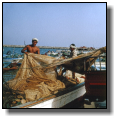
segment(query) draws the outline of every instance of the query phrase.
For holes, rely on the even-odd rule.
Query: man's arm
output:
[[[25,46],[21,51],[21,52],[26,54],[29,53],[24,51],[27,50],[27,46]]]
[[[37,53],[40,54],[40,50],[39,47]]]

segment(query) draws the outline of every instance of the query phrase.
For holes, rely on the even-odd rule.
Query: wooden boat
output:
[[[75,85],[75,86],[65,89],[62,91],[61,91],[54,95],[51,95],[45,98],[42,98],[36,101],[30,102],[23,104],[13,107],[11,108],[63,108],[67,105],[69,104],[73,104],[77,101],[75,100],[79,101],[80,98],[86,93],[85,86],[85,82],[83,82],[83,83]]]
[[[13,67],[9,68],[3,68],[3,71],[12,70],[18,69],[18,67]]]

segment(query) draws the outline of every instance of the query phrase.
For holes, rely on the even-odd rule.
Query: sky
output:
[[[89,47],[102,47],[106,46],[106,3],[3,3],[3,45],[7,44],[8,45],[24,45],[24,40],[26,45],[31,44],[32,42],[32,38],[37,38],[39,41],[37,45],[38,46],[68,47],[73,43],[78,47],[84,46]]]

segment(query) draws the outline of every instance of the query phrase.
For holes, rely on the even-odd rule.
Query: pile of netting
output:
[[[29,101],[45,97],[49,95],[54,93],[57,90],[65,87],[64,83],[59,80],[56,79],[56,67],[48,68],[49,69],[44,69],[43,67],[56,61],[56,59],[55,58],[44,55],[41,55],[30,53],[28,55],[24,54],[24,58],[18,72],[17,73],[15,78],[7,82],[8,85],[11,89],[19,91],[23,91],[25,93],[26,97],[27,100]]]
[[[24,54],[24,58],[18,72],[17,73],[15,78],[7,82],[7,86],[11,89],[21,92],[24,92],[26,101],[27,100],[28,101],[38,100],[36,99],[42,98],[55,93],[57,90],[65,88],[67,86],[63,82],[57,79],[57,71],[56,67],[61,65],[67,69],[68,70],[74,71],[80,73],[84,70],[84,59],[88,56],[97,56],[106,51],[106,47],[104,47],[97,50],[90,52],[86,54],[82,54],[76,57],[67,59],[61,59],[63,58],[58,59],[46,55],[42,55],[30,53],[28,55]],[[86,63],[87,68],[88,67],[94,62],[95,58],[91,58],[90,60],[91,64],[87,63],[89,62],[87,59]]]

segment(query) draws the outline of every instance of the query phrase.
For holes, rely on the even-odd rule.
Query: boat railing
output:
[[[99,71],[103,70],[101,68],[102,65],[101,62],[102,64],[101,59],[102,57],[105,58],[104,65],[105,63],[105,70],[106,68],[106,56],[102,56],[104,55],[100,56],[102,55],[98,56],[89,56],[84,59],[84,71],[91,71],[91,68],[88,68],[86,66],[86,62],[88,59],[93,58],[95,58],[95,60],[93,64],[91,66],[91,61],[89,60],[89,66],[91,67],[94,63],[94,67],[95,71],[97,70],[96,67],[96,59],[100,58],[99,59],[99,68],[100,66]]]

